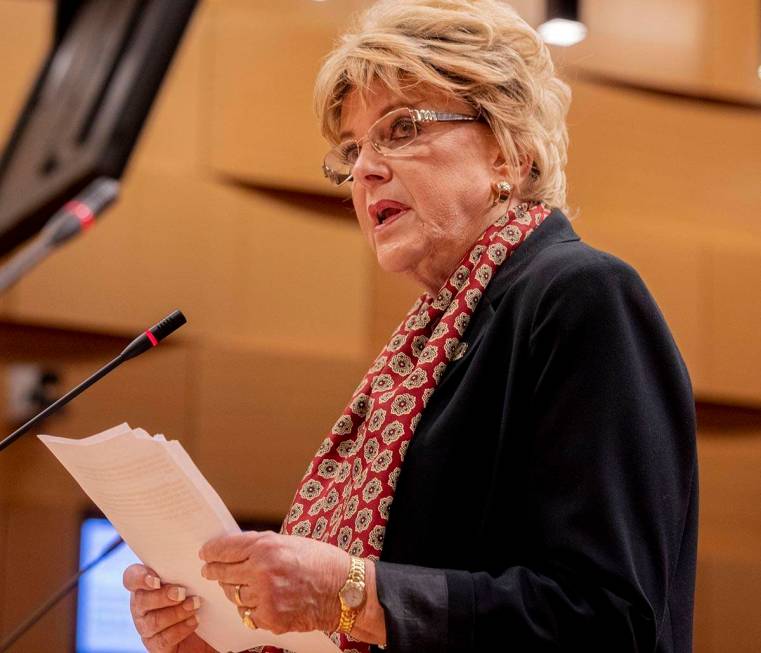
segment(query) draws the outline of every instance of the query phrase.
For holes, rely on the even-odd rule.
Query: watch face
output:
[[[348,581],[341,590],[340,593],[341,597],[346,605],[350,608],[354,609],[360,607],[364,599],[365,592],[363,586],[353,581]]]

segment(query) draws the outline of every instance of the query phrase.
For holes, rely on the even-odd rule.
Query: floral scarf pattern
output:
[[[523,203],[512,209],[489,226],[461,261],[435,298],[425,292],[413,305],[354,392],[349,403],[319,447],[302,480],[283,525],[282,533],[313,538],[339,546],[354,556],[377,560],[382,550],[385,530],[405,455],[424,410],[450,362],[462,356],[466,345],[462,341],[472,315],[495,272],[549,215],[550,209],[542,203]],[[370,646],[334,632],[330,637],[345,653],[368,653]]]

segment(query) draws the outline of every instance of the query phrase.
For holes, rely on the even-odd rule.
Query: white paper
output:
[[[204,579],[199,572],[203,564],[197,553],[205,542],[217,536],[241,532],[239,527],[221,499],[194,464],[179,442],[166,440],[162,434],[152,437],[141,429],[132,429],[125,423],[93,436],[79,440],[43,435],[37,436],[53,453],[105,515],[144,564],[154,569],[165,583],[179,584],[187,588],[188,596],[201,595],[202,605],[197,614],[199,621],[197,634],[219,652],[238,651],[262,645],[271,645],[299,653],[335,653],[340,651],[323,632],[276,634],[264,630],[250,630],[243,625],[236,608],[226,597],[217,582]]]

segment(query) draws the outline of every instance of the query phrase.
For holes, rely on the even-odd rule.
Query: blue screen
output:
[[[77,653],[144,653],[144,648],[131,619],[129,608],[129,594],[122,584],[122,575],[125,568],[139,560],[124,542],[80,579],[78,588],[76,646]],[[108,520],[101,518],[84,520],[81,528],[80,569],[99,556],[118,535]]]

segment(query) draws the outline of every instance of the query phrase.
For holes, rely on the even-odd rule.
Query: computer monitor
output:
[[[124,542],[100,563],[82,577],[79,583],[77,602],[76,653],[144,653],[145,649],[131,619],[129,605],[129,594],[122,584],[122,574],[126,567],[140,560]],[[98,557],[119,535],[106,518],[87,518],[82,522],[80,534],[80,569]]]

